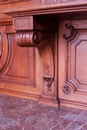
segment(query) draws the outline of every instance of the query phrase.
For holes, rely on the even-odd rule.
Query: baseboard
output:
[[[40,95],[37,95],[23,92],[14,91],[6,89],[1,89],[0,87],[0,94],[3,94],[16,97],[23,98],[27,99],[34,100],[38,101],[40,97]]]
[[[39,102],[40,104],[44,104],[49,106],[58,107],[58,101],[56,100],[52,100],[44,98],[40,98]]]
[[[84,110],[87,110],[87,103],[78,102],[69,100],[60,99],[60,106],[70,107]]]

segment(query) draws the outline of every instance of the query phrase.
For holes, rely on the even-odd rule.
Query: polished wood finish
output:
[[[87,0],[25,0],[22,2],[19,0],[14,0],[12,3],[11,0],[5,1],[0,1],[1,5],[0,8],[0,39],[0,92],[5,93],[11,95],[33,99],[37,100],[41,103],[44,103],[48,105],[56,106],[61,105],[79,108],[83,109],[87,109],[87,66],[87,60],[86,56],[87,52],[87,44],[86,46],[87,38],[87,7]]]

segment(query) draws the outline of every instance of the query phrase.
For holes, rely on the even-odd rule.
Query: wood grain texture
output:
[[[87,2],[86,0],[82,1],[83,0],[79,1],[78,0],[74,1],[69,1],[71,2],[67,1],[62,1],[61,3],[61,1],[57,3],[55,1],[54,4],[49,4],[49,7],[47,3],[43,4],[39,3],[40,2],[36,3],[40,6],[35,6],[33,2],[32,2],[34,6],[30,6],[30,9],[27,5],[23,7],[18,6],[20,7],[17,8],[10,8],[2,12],[11,16],[17,17],[15,16],[24,16],[25,14],[28,15],[33,15],[48,14],[52,14],[50,15],[55,14],[65,13],[63,14],[68,13],[72,13],[76,12],[78,13],[82,11],[85,12],[87,11]]]
[[[8,93],[12,92],[14,96],[15,95],[22,95],[29,98],[36,98],[42,103],[54,105],[59,103],[63,105],[76,107],[81,106],[87,106],[87,77],[87,60],[86,56],[87,52],[87,11],[87,1],[85,0],[38,0],[34,1],[34,0],[20,2],[8,3],[2,5],[4,6],[0,8],[0,10],[6,10],[2,12],[9,16],[3,15],[1,12],[0,18],[4,17],[4,20],[0,20],[0,25],[4,25],[0,27],[0,49],[1,53],[0,62],[1,71],[0,76],[1,74],[0,83],[0,89],[3,92]],[[9,22],[7,22],[7,17],[10,18]],[[8,4],[8,9],[5,9]],[[11,8],[12,4],[14,7]],[[5,20],[5,16],[6,16],[6,20]],[[12,24],[13,19],[13,26]],[[16,35],[16,40],[15,38]],[[29,97],[28,96],[29,93]]]

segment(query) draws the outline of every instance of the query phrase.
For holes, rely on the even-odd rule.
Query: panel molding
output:
[[[70,94],[72,90],[72,93],[77,93],[82,92],[80,93],[84,95],[84,91],[85,93],[87,89],[87,84],[83,83],[83,85],[79,80],[77,76],[77,72],[81,73],[80,72],[81,68],[77,68],[77,47],[82,43],[87,42],[87,34],[85,29],[77,30],[74,29],[74,26],[72,30],[72,24],[71,27],[70,35],[67,36],[65,35],[62,36],[67,40],[66,43],[67,47],[66,52],[67,55],[66,56],[67,61],[66,68],[67,72],[66,70],[66,79],[65,84],[62,88],[63,92],[66,94]],[[81,56],[79,57],[78,55],[79,60],[78,58],[78,64],[80,59],[80,61],[80,63],[83,68],[84,69],[86,69],[87,68],[82,66],[80,58],[81,58]],[[80,76],[84,76],[80,74],[79,73],[80,79],[80,80],[82,79],[84,81],[83,77]],[[86,44],[84,44],[81,46],[85,45],[86,47]],[[82,49],[80,46],[80,50]],[[69,28],[67,29],[70,29],[70,25]],[[82,60],[84,58],[83,56]],[[84,70],[85,73],[86,70]],[[71,32],[74,31],[73,33]],[[79,69],[78,71],[76,70]],[[86,76],[85,79],[86,81]],[[82,51],[83,53],[83,50]],[[84,66],[84,63],[83,64]],[[83,71],[82,72],[83,74]]]

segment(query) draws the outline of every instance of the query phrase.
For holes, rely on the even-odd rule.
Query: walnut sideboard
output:
[[[40,103],[59,107],[60,106],[65,106],[79,108],[83,109],[87,109],[87,1],[85,0],[23,0],[21,3],[21,0],[0,0],[0,93],[6,94],[14,96],[36,100]]]

